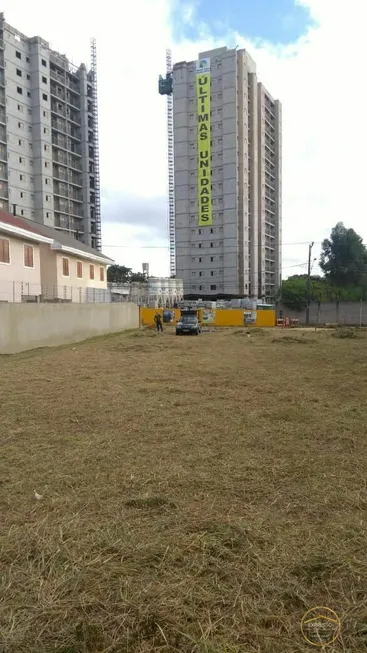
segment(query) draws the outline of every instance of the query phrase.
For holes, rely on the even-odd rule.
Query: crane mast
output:
[[[166,49],[166,77],[159,76],[159,94],[167,96],[167,127],[168,181],[168,227],[169,247],[170,269],[170,275],[175,277],[176,273],[175,246],[175,201],[174,178],[174,143],[173,120],[173,79],[172,58],[171,49]]]

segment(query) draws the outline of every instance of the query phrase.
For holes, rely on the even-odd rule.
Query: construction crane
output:
[[[102,244],[101,239],[101,210],[100,187],[99,147],[98,113],[98,100],[97,77],[97,58],[96,39],[92,38],[90,43],[91,49],[91,70],[92,76],[93,122],[94,169],[95,218],[96,250],[101,251]]]
[[[166,49],[166,73],[165,77],[159,75],[159,94],[167,96],[167,124],[168,146],[168,224],[169,246],[170,268],[170,275],[175,277],[176,273],[175,248],[175,206],[174,183],[174,144],[173,121],[173,86],[172,59],[171,49]]]

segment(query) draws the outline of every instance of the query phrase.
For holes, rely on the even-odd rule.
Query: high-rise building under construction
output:
[[[195,297],[234,296],[273,299],[281,279],[282,149],[282,127],[281,104],[258,82],[255,63],[246,50],[223,48],[200,53],[197,61],[183,62],[174,64],[172,79],[174,144],[175,250],[176,277],[184,279],[185,294]]]
[[[91,42],[91,68],[88,72],[86,65],[74,66],[66,56],[51,49],[48,42],[37,36],[29,38],[5,22],[4,15],[0,12],[0,209],[58,229],[97,249],[101,249],[101,231],[96,60],[95,40]]]

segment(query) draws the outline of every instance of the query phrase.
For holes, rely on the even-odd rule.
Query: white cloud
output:
[[[365,0],[318,0],[298,0],[308,8],[318,25],[292,46],[271,46],[265,43],[249,43],[242,34],[224,33],[220,42],[211,38],[207,26],[201,25],[200,43],[185,42],[178,45],[173,44],[169,24],[169,0],[135,0],[129,4],[129,13],[120,11],[120,5],[108,0],[93,13],[85,4],[64,0],[63,9],[56,18],[53,5],[47,0],[38,0],[36,8],[23,0],[3,0],[6,20],[29,36],[38,34],[50,41],[53,47],[67,53],[78,63],[89,59],[89,36],[97,37],[100,111],[101,180],[103,188],[119,194],[121,198],[134,196],[155,201],[166,194],[166,138],[165,99],[158,95],[157,76],[165,71],[165,48],[172,44],[174,60],[195,58],[198,51],[225,44],[247,47],[257,63],[259,76],[271,93],[283,102],[283,243],[322,240],[339,219],[356,229],[367,241],[367,226],[363,194],[366,168],[367,134],[364,124],[364,58],[363,54]],[[105,244],[125,247],[106,248],[106,253],[122,262],[139,269],[143,260],[150,261],[153,274],[168,273],[168,249],[139,249],[139,244],[147,245],[148,234],[135,227],[105,223],[103,230]],[[284,246],[284,275],[290,266],[307,259],[307,247]],[[194,20],[193,3],[187,3],[188,8],[183,16],[188,21]],[[153,245],[166,244],[154,237]]]

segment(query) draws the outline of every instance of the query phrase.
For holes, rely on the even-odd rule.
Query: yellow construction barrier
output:
[[[224,327],[276,327],[276,314],[275,310],[261,309],[252,310],[246,309],[217,309],[213,310],[205,309],[198,309],[198,316],[203,326]],[[181,309],[159,309],[140,307],[140,322],[141,326],[154,326],[154,317],[157,312],[162,316],[162,321],[164,325],[175,325],[181,316]]]

